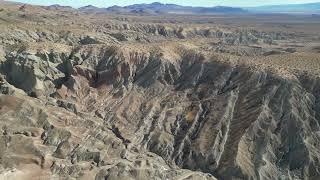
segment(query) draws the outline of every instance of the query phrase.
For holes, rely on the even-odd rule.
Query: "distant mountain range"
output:
[[[320,14],[320,2],[318,3],[299,4],[281,5],[264,6],[243,8],[222,6],[208,7],[200,7],[184,6],[173,4],[164,4],[157,2],[149,4],[137,4],[126,6],[120,7],[122,6],[114,6],[106,8],[99,8],[91,5],[78,8],[84,12],[105,12],[127,14],[135,13],[142,14],[233,14],[256,13],[292,13],[315,14]]]
[[[257,7],[247,8],[246,9],[251,12],[268,13],[298,13],[311,14],[313,13],[320,14],[320,2],[317,3],[313,3],[299,4],[278,5],[264,6]]]
[[[164,4],[157,2],[153,2],[155,3],[147,4],[136,4],[122,7],[120,6],[114,6],[106,8],[100,8],[92,6],[87,6],[79,8],[81,11],[92,12],[92,11],[99,12],[103,12],[124,13],[131,13],[152,14],[206,14],[227,13],[247,13],[247,11],[241,8],[229,7],[222,6],[210,7],[202,7],[182,6],[174,4]]]

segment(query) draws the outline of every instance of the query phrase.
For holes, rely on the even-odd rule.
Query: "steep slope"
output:
[[[50,161],[49,156],[53,156],[51,171],[61,176],[80,177],[80,172],[62,171],[59,162],[70,168],[79,168],[77,162],[94,160],[98,167],[107,165],[113,155],[110,151],[121,152],[117,149],[104,147],[105,151],[96,143],[105,142],[103,133],[122,144],[119,148],[128,151],[128,156],[139,152],[150,151],[163,158],[166,163],[193,170],[199,170],[224,179],[240,178],[245,179],[274,179],[282,177],[289,177],[301,179],[318,177],[319,140],[318,99],[315,87],[308,87],[297,79],[287,79],[266,70],[251,70],[244,66],[237,66],[207,58],[199,53],[183,53],[175,60],[163,58],[160,54],[150,54],[143,52],[122,52],[117,49],[107,48],[102,52],[98,62],[89,62],[94,68],[82,64],[73,66],[71,74],[57,85],[58,89],[51,96],[45,112],[37,110],[35,104],[21,105],[17,102],[35,102],[24,96],[21,100],[11,96],[3,96],[2,115],[5,136],[14,137],[20,134],[35,134],[30,128],[37,128],[38,136],[48,148],[53,145],[53,150],[39,150],[47,156],[26,152],[44,160],[40,164]],[[30,118],[22,116],[26,106],[32,108]],[[23,118],[27,118],[23,124],[18,128],[15,124]],[[67,161],[60,162],[55,158],[70,159],[72,164],[68,165]],[[64,108],[70,112],[58,110],[56,106]],[[310,79],[315,85],[319,84],[318,80]],[[90,61],[96,58],[88,57],[85,61]],[[31,88],[21,86],[27,92]],[[142,179],[149,177],[141,174]],[[4,119],[11,118],[12,122]],[[42,116],[46,119],[44,124]]]
[[[126,58],[117,63],[118,59],[110,59],[110,63],[118,65],[113,66],[107,62],[106,69],[99,68],[95,87],[105,93],[109,88],[112,93],[112,97],[108,94],[97,96],[101,99],[90,106],[88,102],[93,103],[93,99],[87,99],[86,103],[89,112],[99,104],[105,104],[107,108],[98,109],[99,114],[105,120],[119,129],[123,137],[135,147],[143,147],[159,155],[169,162],[184,168],[203,171],[225,179],[237,178],[252,179],[262,178],[273,179],[284,177],[291,177],[301,179],[318,177],[317,161],[318,155],[315,150],[319,148],[318,134],[319,126],[314,109],[317,105],[315,95],[309,93],[298,81],[293,79],[287,80],[268,72],[251,71],[245,67],[235,67],[228,64],[216,62],[205,62],[202,55],[194,54],[188,54],[181,57],[180,63],[176,64],[169,63],[152,56],[141,62],[139,58],[132,61],[138,65],[131,64]],[[76,91],[82,101],[85,95]],[[73,89],[68,82],[66,88]],[[77,82],[76,75],[72,81]],[[85,85],[81,79],[80,83],[74,83]],[[107,76],[108,72],[113,76]],[[125,125],[130,123],[130,127]]]
[[[127,16],[84,13],[67,7],[53,7],[49,8],[25,5],[23,11],[18,10],[22,6],[8,3],[1,13],[0,59],[0,179],[147,179],[316,179],[320,177],[319,151],[320,147],[320,91],[319,34],[317,24],[303,17],[285,17],[294,22],[299,18],[307,22],[286,26],[287,19],[274,23],[274,16],[258,17],[267,21],[269,17],[272,22],[260,25],[250,17],[172,17],[162,16],[162,21],[171,20],[163,24],[154,16]],[[213,24],[208,21],[223,19],[226,24]],[[240,20],[230,24],[232,18]],[[301,27],[308,29],[301,33]],[[242,28],[249,24],[250,28]]]

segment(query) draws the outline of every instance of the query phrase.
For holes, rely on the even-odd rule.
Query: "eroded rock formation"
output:
[[[62,14],[59,10],[33,6],[25,6],[24,11],[26,17],[38,17],[46,12],[46,18],[42,17],[43,24],[31,18],[23,26],[16,24],[21,21],[16,5],[6,4],[6,11],[13,13],[10,20],[11,26],[5,25],[0,37],[2,43],[0,49],[0,129],[0,178],[15,179],[51,178],[66,179],[314,179],[320,178],[319,157],[320,82],[318,71],[308,67],[318,67],[317,54],[309,47],[293,46],[288,44],[299,43],[302,37],[306,42],[314,37],[313,33],[300,36],[298,32],[266,31],[252,29],[228,28],[207,24],[199,26],[173,23],[165,25],[153,22],[155,17],[145,17],[144,23],[136,24],[133,16],[130,23],[124,23],[117,17],[110,26],[102,21],[103,14],[90,20],[90,14],[81,14],[72,8],[67,10],[68,21],[62,17],[58,23],[49,19]],[[74,25],[68,33],[46,28],[46,25],[63,24],[80,17],[89,21]],[[42,30],[25,29],[29,24],[38,23]],[[302,58],[306,65],[298,66]],[[199,17],[193,17],[197,23]],[[91,29],[100,30],[92,33]]]

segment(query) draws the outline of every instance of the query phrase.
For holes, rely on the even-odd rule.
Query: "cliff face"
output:
[[[319,147],[318,135],[319,127],[317,118],[318,98],[314,91],[315,87],[306,87],[304,83],[296,79],[286,79],[267,71],[255,71],[242,66],[234,66],[230,64],[216,61],[208,61],[200,54],[190,53],[182,56],[180,60],[173,62],[169,62],[158,56],[150,56],[143,60],[135,59],[132,64],[127,58],[122,59],[112,58],[105,65],[99,66],[95,76],[89,76],[83,72],[80,76],[78,66],[75,74],[71,77],[73,84],[66,82],[66,88],[76,90],[70,93],[66,98],[75,96],[82,101],[88,112],[95,111],[97,116],[103,118],[106,123],[118,129],[124,141],[128,143],[128,147],[136,147],[148,150],[160,156],[165,160],[180,167],[210,173],[219,178],[228,179],[236,178],[249,179],[274,179],[282,177],[302,178],[318,177],[317,161],[318,155],[316,151]],[[92,96],[87,96],[89,90],[85,92],[81,90],[93,87]],[[310,79],[315,85],[319,84],[318,80]],[[82,88],[74,88],[77,84],[81,84]]]
[[[2,151],[2,156],[9,156],[5,153],[13,153],[9,159],[14,161],[7,164],[5,159],[3,163],[8,168],[14,162],[21,163],[18,155],[33,154],[26,161],[35,160],[40,165],[53,161],[50,167],[51,173],[76,177],[81,175],[81,163],[92,161],[96,164],[92,168],[97,169],[116,162],[126,161],[105,171],[101,170],[97,175],[101,177],[125,167],[130,169],[136,166],[131,164],[130,158],[135,159],[144,152],[152,152],[155,158],[163,158],[162,163],[186,169],[208,173],[223,179],[274,179],[284,177],[303,179],[319,176],[318,162],[319,96],[317,92],[319,80],[303,76],[293,79],[286,79],[267,70],[253,70],[243,65],[236,65],[212,59],[208,60],[200,53],[186,51],[176,60],[165,59],[163,54],[135,52],[124,53],[113,47],[103,50],[97,62],[88,62],[95,58],[88,56],[81,65],[71,65],[71,71],[65,71],[67,62],[59,60],[61,64],[51,70],[57,74],[65,74],[65,78],[53,78],[48,80],[53,86],[42,86],[46,81],[41,80],[38,72],[46,72],[47,80],[50,72],[47,68],[42,71],[33,65],[33,72],[27,69],[28,60],[35,55],[25,55],[24,64],[15,63],[11,64],[6,60],[2,67],[8,71],[9,63],[12,70],[5,72],[8,82],[41,99],[31,99],[26,97],[2,96],[2,111],[1,115],[4,137],[10,139],[6,150]],[[22,148],[33,148],[28,152],[20,152],[19,148],[10,146],[18,144],[14,139],[19,137],[16,141],[27,138],[33,146],[23,143]],[[32,82],[25,79],[34,79],[33,84],[23,85],[18,78],[23,78],[23,82]],[[151,174],[163,173],[158,168],[150,168]],[[43,140],[44,145],[38,146],[31,139]],[[47,104],[39,105],[43,98],[49,98]],[[157,167],[161,163],[150,157]],[[168,171],[164,171],[170,178],[174,178]],[[46,62],[37,56],[38,61]],[[148,178],[147,174],[140,178]],[[36,93],[30,89],[37,89]],[[79,169],[75,173],[73,168]]]
[[[268,179],[320,179],[319,161],[320,81],[319,76],[318,45],[314,34],[281,31],[274,31],[234,28],[234,23],[219,26],[207,24],[168,24],[164,26],[153,22],[156,17],[127,17],[132,19],[141,18],[149,23],[139,24],[133,22],[124,27],[118,18],[111,27],[103,23],[102,15],[78,14],[73,10],[49,10],[42,7],[26,6],[26,17],[39,17],[46,13],[46,17],[39,20],[26,20],[22,26],[15,22],[22,18],[13,10],[16,5],[7,5],[5,11],[13,13],[7,23],[0,34],[0,142],[0,178],[15,179],[51,178],[66,179]],[[47,28],[56,23],[61,25],[79,18],[88,20],[71,27],[69,32]],[[68,13],[68,21],[61,17],[60,21],[54,22],[49,18]],[[207,17],[190,17],[189,21],[201,22],[208,21]],[[39,25],[38,30],[30,27],[33,22]],[[309,46],[300,46],[305,41],[310,41]],[[100,32],[91,32],[98,27]],[[180,17],[171,17],[178,21]]]

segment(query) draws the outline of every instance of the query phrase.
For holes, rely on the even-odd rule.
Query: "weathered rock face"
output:
[[[237,66],[207,58],[199,53],[191,52],[183,54],[175,61],[169,61],[159,54],[140,54],[136,52],[130,52],[129,57],[113,47],[112,54],[108,48],[93,68],[75,64],[71,74],[65,77],[50,100],[52,105],[44,105],[49,109],[44,111],[34,104],[22,105],[26,103],[34,103],[32,99],[25,97],[2,96],[3,108],[2,119],[9,117],[14,121],[9,124],[4,120],[4,127],[14,132],[6,130],[4,137],[14,138],[18,135],[27,139],[34,136],[42,141],[47,149],[32,146],[35,150],[25,153],[34,155],[34,159],[39,158],[39,164],[53,161],[49,172],[61,176],[81,177],[85,174],[96,173],[96,178],[125,179],[148,179],[155,176],[161,179],[178,177],[182,173],[188,174],[188,178],[205,178],[207,175],[172,170],[168,171],[156,166],[168,164],[182,168],[209,173],[221,179],[272,179],[283,178],[310,179],[319,177],[317,148],[319,149],[318,133],[319,129],[318,112],[319,106],[317,88],[320,81],[303,76],[298,79],[287,79],[266,70],[251,70],[242,65]],[[139,156],[146,151],[152,152],[151,162]],[[16,152],[8,147],[3,152]],[[4,162],[4,168],[13,167],[8,165]],[[21,116],[24,112],[29,112],[27,116]],[[22,125],[16,130],[18,121]],[[95,164],[83,165],[87,161]],[[84,62],[94,58],[88,57]],[[162,157],[160,161],[155,159]],[[44,103],[43,99],[38,101]]]
[[[122,136],[134,145],[151,151],[159,155],[169,162],[184,168],[206,172],[225,179],[239,178],[248,179],[275,179],[283,177],[292,177],[300,179],[318,177],[317,163],[313,160],[319,156],[313,151],[319,147],[318,137],[319,125],[314,108],[318,107],[316,94],[311,93],[297,80],[290,80],[282,78],[269,72],[262,72],[252,71],[245,67],[232,67],[231,65],[217,62],[205,62],[201,55],[194,54],[183,57],[180,64],[172,64],[160,59],[147,58],[144,65],[138,66],[122,61],[113,66],[105,66],[104,72],[113,72],[99,77],[100,68],[95,80],[100,91],[104,88],[111,89],[112,94],[100,94],[98,99],[92,97],[85,101],[89,112],[93,110],[104,113],[100,116],[109,124],[115,125],[122,132]],[[97,109],[97,104],[105,104]],[[91,80],[90,79],[82,75],[83,79]],[[81,90],[74,93],[81,94]],[[107,77],[111,79],[101,79]],[[130,127],[125,125],[130,123]]]
[[[127,148],[108,125],[102,125],[105,123],[101,119],[90,117],[82,118],[77,116],[73,113],[57,107],[43,104],[40,100],[36,100],[26,97],[21,98],[12,96],[3,95],[0,97],[1,113],[1,121],[2,133],[0,142],[1,144],[1,172],[10,171],[3,176],[10,179],[40,177],[47,179],[51,177],[69,178],[100,179],[148,179],[152,178],[161,179],[174,179],[178,178],[185,179],[214,179],[212,176],[201,173],[178,169],[173,166],[168,166],[162,158],[152,153],[142,154],[133,148]],[[42,109],[45,105],[46,109]],[[14,169],[18,166],[18,170]]]
[[[273,21],[255,28],[245,29],[238,26],[251,22],[250,17],[185,17],[144,17],[95,14],[83,14],[73,9],[56,7],[52,8],[28,6],[23,6],[23,11],[16,12],[17,6],[5,4],[6,9],[0,12],[0,128],[0,179],[196,179],[320,179],[320,150],[320,94],[319,63],[314,32],[300,33],[284,26],[277,31],[272,29]],[[265,22],[270,17],[256,16]],[[310,41],[310,47],[300,45]],[[226,21],[225,25],[209,21],[219,22]],[[236,19],[237,23],[230,23],[232,18]],[[8,24],[2,24],[4,18]],[[255,19],[253,26],[258,26]],[[293,23],[294,28],[301,28]]]
[[[71,62],[67,58],[67,54],[61,54],[61,57],[53,54],[32,54],[24,53],[22,54],[10,54],[5,57],[6,61],[1,62],[1,73],[5,76],[7,81],[11,84],[18,88],[23,90],[28,93],[34,93],[39,95],[44,94],[48,95],[54,92],[55,86],[67,75],[70,70],[67,68],[72,68],[72,65],[68,66]]]

